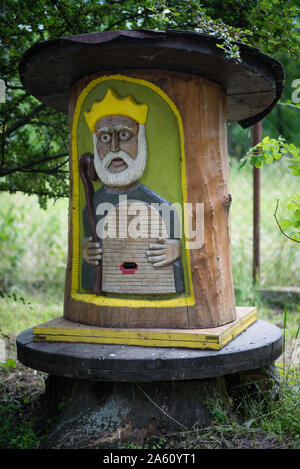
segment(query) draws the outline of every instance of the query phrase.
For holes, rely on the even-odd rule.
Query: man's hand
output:
[[[146,254],[149,262],[153,264],[154,267],[162,267],[172,263],[176,260],[181,257],[181,245],[179,240],[170,239],[158,238],[158,242],[154,244],[149,244],[149,249]]]
[[[82,245],[82,249],[83,257],[86,262],[91,265],[97,266],[102,258],[102,249],[100,248],[100,244],[97,242],[93,242],[91,237],[87,238],[83,238]]]

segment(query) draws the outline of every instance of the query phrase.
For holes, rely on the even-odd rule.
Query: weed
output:
[[[5,449],[38,449],[40,438],[35,432],[33,422],[29,421],[22,422],[20,426],[16,415],[18,414],[19,408],[13,404],[7,405],[0,405],[0,418],[1,422],[0,443],[0,448]]]

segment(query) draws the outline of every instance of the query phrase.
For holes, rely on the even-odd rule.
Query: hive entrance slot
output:
[[[138,265],[134,262],[124,262],[124,263],[120,265],[120,270],[121,270],[123,274],[133,274],[138,269]]]

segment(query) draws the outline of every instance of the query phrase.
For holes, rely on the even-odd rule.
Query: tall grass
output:
[[[62,308],[67,251],[67,233],[68,229],[67,200],[60,200],[55,203],[50,201],[46,211],[41,209],[36,198],[25,196],[19,193],[14,195],[1,192],[0,197],[0,328],[6,332],[18,333],[34,324],[45,321],[62,314]]]
[[[14,195],[0,193],[0,254],[1,258],[0,265],[0,290],[28,291],[33,293],[40,292],[48,292],[50,296],[54,293],[59,294],[63,291],[64,277],[67,249],[67,200],[50,202],[47,211],[40,209],[36,197],[28,197],[19,193]]]

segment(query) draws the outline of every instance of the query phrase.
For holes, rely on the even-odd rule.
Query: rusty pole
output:
[[[260,194],[261,172],[260,168],[255,168],[254,166],[253,171],[253,281],[255,282],[259,279],[260,273],[260,208]],[[253,125],[253,146],[261,142],[262,138],[262,123],[261,121]]]

